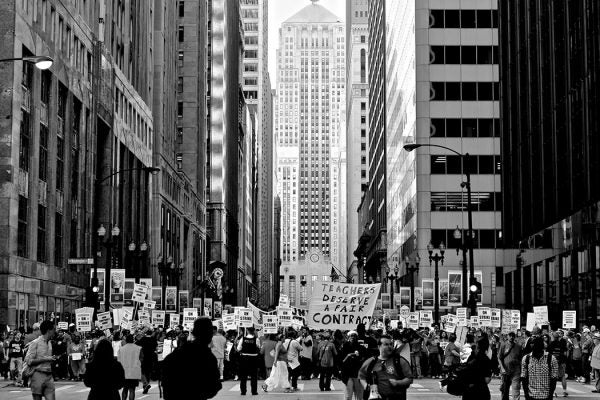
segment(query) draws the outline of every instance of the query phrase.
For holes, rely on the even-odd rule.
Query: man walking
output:
[[[13,339],[10,341],[9,346],[8,354],[11,376],[14,381],[19,384],[21,383],[21,371],[23,363],[24,349],[24,342],[22,338],[22,334],[18,331],[17,331]]]
[[[251,386],[251,391],[252,395],[258,395],[257,387],[258,388],[257,380],[258,378],[258,364],[260,349],[260,344],[257,337],[255,335],[255,331],[253,327],[251,327],[246,329],[246,335],[239,342],[237,346],[237,351],[241,354],[239,373],[241,395],[245,395],[247,390],[247,380],[250,376]]]
[[[29,367],[33,369],[34,371],[30,378],[30,383],[32,395],[34,400],[41,400],[43,396],[47,400],[55,400],[55,387],[52,372],[52,364],[56,357],[52,355],[52,347],[51,340],[55,333],[54,322],[45,319],[40,325],[40,330],[41,336],[31,342],[25,360]]]
[[[508,335],[508,340],[501,345],[498,354],[498,359],[500,364],[502,376],[502,400],[509,400],[509,394],[511,394],[510,399],[513,400],[520,400],[520,383],[521,371],[522,349],[520,345],[515,341],[516,337],[515,332],[510,332]]]
[[[142,376],[141,366],[143,357],[141,350],[141,347],[133,343],[133,334],[127,334],[125,338],[125,345],[120,348],[118,354],[118,360],[123,367],[125,374],[125,383],[122,394],[122,400],[127,400],[127,396],[129,395],[129,400],[135,400],[135,391]]]
[[[300,354],[301,374],[303,380],[311,380],[312,369],[311,367],[312,363],[313,345],[313,341],[307,327],[302,327],[302,334],[299,342],[302,347]]]
[[[554,393],[556,382],[558,379],[558,362],[550,353],[545,355],[543,338],[538,336],[532,340],[531,353],[523,357],[521,368],[521,376],[526,400],[547,400],[551,399]]]

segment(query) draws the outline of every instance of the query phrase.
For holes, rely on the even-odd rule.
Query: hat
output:
[[[358,333],[356,331],[352,330],[348,332],[347,335],[349,336],[353,335],[358,336]]]
[[[583,331],[583,333],[590,333],[590,330],[588,328],[584,328]]]

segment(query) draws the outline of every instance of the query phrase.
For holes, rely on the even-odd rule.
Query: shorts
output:
[[[137,388],[137,387],[139,384],[139,380],[137,379],[125,379],[125,381],[124,388],[128,388],[126,389],[133,388]]]
[[[564,363],[559,363],[558,366],[558,378],[561,379],[565,376],[566,364]]]
[[[51,372],[46,373],[38,371],[35,371],[31,377],[30,380],[31,393],[36,395],[40,395],[46,397],[47,395],[55,392],[55,386],[52,374]]]

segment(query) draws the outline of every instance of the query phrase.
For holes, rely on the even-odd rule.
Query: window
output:
[[[183,26],[179,26],[178,31],[178,40],[179,42],[183,42],[184,40],[184,28]]]
[[[184,53],[183,51],[179,51],[178,54],[178,63],[179,67],[183,67],[184,57]]]
[[[183,77],[178,77],[177,85],[177,89],[178,93],[182,93],[183,91]]]
[[[56,212],[55,217],[55,253],[54,262],[57,267],[62,267],[63,259],[63,227],[62,214]]]
[[[46,182],[47,180],[47,173],[48,151],[48,138],[49,132],[48,127],[43,124],[40,124],[40,136],[39,153],[40,151],[39,160],[39,180]]]
[[[446,82],[445,91],[445,100],[453,101],[457,101],[461,99],[461,82]]]
[[[64,149],[65,147],[64,142],[64,138],[61,136],[57,136],[57,142],[56,149],[57,147],[56,160],[56,189],[62,191],[64,187]]]
[[[30,153],[30,114],[22,109],[21,112],[20,135],[19,158],[19,167],[24,171],[29,171]]]
[[[281,275],[279,277],[279,283],[280,293],[284,294],[286,293],[284,285],[284,277],[285,276]]]
[[[475,10],[462,10],[461,13],[461,28],[466,29],[476,28],[476,15]]]
[[[477,62],[476,51],[477,47],[475,46],[461,46],[461,63],[464,64],[476,64]]]
[[[495,267],[496,285],[498,287],[503,287],[504,285],[504,276],[503,267],[501,266],[497,266]]]
[[[177,105],[177,112],[178,118],[182,118],[183,116],[183,102],[179,101]]]
[[[184,1],[179,1],[178,10],[179,17],[184,17],[185,12]]]
[[[461,120],[459,119],[446,119],[446,137],[460,137],[462,131],[461,124]]]
[[[460,28],[460,11],[458,10],[445,10],[444,19],[444,27],[447,28]]]
[[[493,62],[493,46],[477,46],[477,63],[480,64],[492,64]]]
[[[300,286],[300,305],[306,305],[307,303],[307,289],[306,284]],[[300,277],[300,281],[303,282],[303,281],[306,282],[306,276],[302,275]]]
[[[37,241],[37,261],[42,262],[46,262],[46,208],[42,205],[38,205],[38,218]]]
[[[295,306],[296,304],[296,277],[292,275],[290,276],[289,277],[289,294],[290,305]]]
[[[430,27],[433,28],[442,28],[445,26],[444,21],[444,10],[430,10]]]
[[[476,11],[477,15],[477,28],[490,28],[492,27],[491,14],[490,10],[478,10]]]
[[[477,120],[475,119],[463,119],[462,122],[462,137],[477,137]]]
[[[28,210],[28,200],[26,197],[19,195],[18,210],[18,230],[17,235],[18,243],[17,250],[17,256],[24,257],[28,257],[27,244],[27,232]]]
[[[476,101],[477,99],[477,83],[475,82],[462,82],[462,101]]]
[[[445,47],[443,46],[431,46],[430,61],[431,64],[445,64],[445,60],[444,53]]]

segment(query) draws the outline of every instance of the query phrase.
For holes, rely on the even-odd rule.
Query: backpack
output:
[[[372,378],[373,375],[372,372],[378,360],[378,357],[373,357],[369,362],[366,371],[367,382],[367,386],[363,392],[363,400],[367,400],[370,395],[370,387],[373,383]],[[398,379],[400,380],[404,379],[404,375],[402,373],[402,369],[400,360],[401,356],[395,351],[392,357],[393,363],[394,368],[399,376]]]

